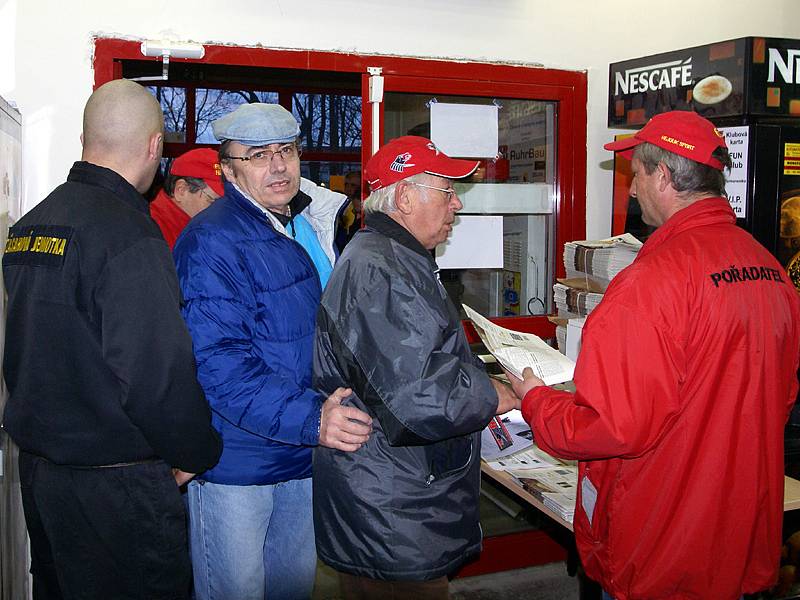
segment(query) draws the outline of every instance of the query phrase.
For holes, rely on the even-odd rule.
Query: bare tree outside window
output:
[[[298,93],[293,95],[293,112],[300,124],[301,134],[307,148],[336,151],[353,150],[361,147],[361,96],[326,94],[312,94]]]
[[[358,161],[361,144],[361,121],[362,101],[360,96],[337,93],[322,94],[286,91],[281,93],[291,94],[292,112],[299,122],[301,143],[305,149],[317,155],[314,159],[303,161],[302,175],[318,183],[327,184],[332,175],[342,175],[360,168]],[[212,122],[244,104],[260,102],[278,104],[280,100],[279,92],[245,89],[234,90],[196,87],[192,85],[173,86],[167,85],[155,85],[146,87],[158,100],[163,112],[165,121],[165,143],[170,144],[216,144],[220,142],[213,135]],[[187,94],[194,94],[196,131],[187,131]],[[175,149],[163,159],[165,171],[179,149]],[[180,152],[185,151],[185,147],[180,147]]]
[[[298,120],[304,145],[307,149],[315,151],[351,151],[361,149],[361,97],[331,94],[317,94],[295,93],[292,98],[293,113]],[[346,163],[334,162],[309,162],[304,165],[304,176],[316,182],[328,181],[331,175],[342,175],[348,168]]]
[[[165,124],[165,142],[186,142],[186,96],[185,89],[180,87],[156,86],[148,86],[147,88],[158,100],[163,112]]]
[[[259,102],[266,103],[279,103],[278,92],[247,90],[228,90],[197,88],[196,93],[196,143],[220,143],[213,135],[211,127],[212,122],[230,112],[240,105]]]

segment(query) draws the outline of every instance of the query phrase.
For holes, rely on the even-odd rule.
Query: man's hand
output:
[[[194,473],[188,473],[176,468],[172,469],[173,476],[175,479],[176,483],[179,487],[189,482],[196,474]]]
[[[354,407],[342,406],[341,403],[343,399],[352,394],[352,389],[337,388],[326,400],[322,406],[321,412],[319,444],[328,447],[349,452],[357,450],[367,441],[372,430],[372,419],[368,414]]]
[[[543,386],[544,382],[535,376],[530,368],[525,368],[522,373],[523,379],[521,380],[509,372],[504,369],[513,390],[520,400],[524,399],[525,395],[532,389],[536,387]]]
[[[498,405],[496,415],[501,415],[513,409],[519,409],[521,404],[520,399],[515,396],[510,387],[510,386],[496,379],[492,378],[491,381],[495,389],[498,396]]]

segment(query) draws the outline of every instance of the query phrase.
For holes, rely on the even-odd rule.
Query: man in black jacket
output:
[[[368,441],[355,452],[345,453],[319,446],[314,450],[313,477],[314,524],[319,558],[338,571],[344,599],[405,598],[436,600],[448,598],[448,576],[480,550],[481,534],[478,518],[480,432],[493,416],[519,406],[509,387],[489,378],[469,348],[458,314],[442,286],[431,250],[447,239],[461,204],[450,180],[468,176],[478,163],[448,158],[427,138],[407,136],[390,141],[369,160],[365,173],[372,192],[364,205],[367,226],[355,234],[337,263],[323,296],[317,319],[314,365],[314,385],[326,394],[340,387],[350,387],[355,394],[345,402],[372,415],[373,432]]]
[[[82,161],[74,163],[67,180],[11,228],[2,265],[8,292],[8,317],[3,368],[10,394],[4,415],[4,428],[20,448],[20,475],[23,503],[30,539],[35,598],[104,598],[171,599],[187,597],[190,575],[185,518],[178,485],[215,464],[222,449],[219,437],[211,426],[209,409],[196,378],[190,337],[180,315],[180,292],[171,256],[141,194],[149,187],[162,156],[163,120],[158,103],[142,86],[122,79],[102,85],[90,96],[84,112]]]

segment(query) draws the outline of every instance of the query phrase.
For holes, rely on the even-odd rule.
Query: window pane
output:
[[[352,171],[356,172],[360,171],[361,167],[360,163],[339,162],[301,161],[301,176],[323,186],[344,193],[344,187],[343,176]]]
[[[226,90],[197,88],[196,93],[196,122],[197,126],[196,143],[202,143],[211,144],[220,142],[213,136],[211,123],[243,104],[260,102],[265,103],[278,103],[278,93],[261,91],[245,90]]]
[[[167,143],[186,143],[186,94],[184,88],[163,86],[148,86],[147,88],[156,98],[160,103],[164,117],[165,125],[165,137],[164,141]]]
[[[463,303],[488,316],[544,315],[554,311],[552,286],[555,281],[554,244],[556,229],[554,210],[556,203],[555,184],[557,103],[525,99],[454,96],[436,95],[439,102],[478,105],[499,104],[497,159],[482,159],[478,168],[471,177],[452,183],[463,205],[450,239],[460,235],[459,223],[463,217],[502,216],[502,239],[491,239],[502,252],[502,268],[441,268],[440,279],[457,307]],[[384,95],[384,141],[405,135],[430,136],[430,94],[411,94],[391,92]],[[477,239],[473,243],[487,245],[490,239]],[[440,258],[440,266],[451,263]],[[438,251],[448,249],[443,244]]]
[[[359,149],[361,145],[361,97],[331,94],[312,94],[298,93],[293,95],[293,113],[300,124],[303,147],[310,149],[341,150],[352,150]]]

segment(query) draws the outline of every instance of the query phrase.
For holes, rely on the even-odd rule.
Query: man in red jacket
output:
[[[209,148],[200,148],[185,153],[174,160],[171,166],[169,175],[165,178],[164,186],[150,205],[151,216],[159,226],[171,250],[178,236],[191,218],[206,208],[219,197],[225,194],[221,178],[221,169],[216,151]]]
[[[696,113],[675,111],[655,116],[636,136],[604,146],[632,159],[633,179],[630,193],[641,204],[644,222],[658,228],[645,244],[632,265],[612,280],[603,300],[587,319],[574,378],[575,394],[549,389],[527,371],[523,381],[511,378],[539,447],[553,455],[581,460],[574,530],[585,572],[616,600],[697,598],[732,599],[770,587],[775,581],[779,564],[783,500],[783,429],[798,389],[796,377],[800,344],[800,298],[777,260],[737,224],[725,194],[723,169],[731,164],[723,135]]]

